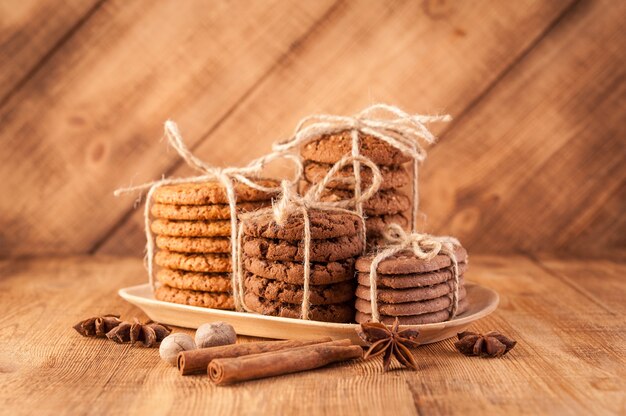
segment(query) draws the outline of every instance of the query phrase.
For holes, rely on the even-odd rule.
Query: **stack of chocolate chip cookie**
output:
[[[242,220],[243,236],[241,246],[244,299],[247,307],[261,314],[294,318],[301,318],[304,292],[304,268],[305,244],[303,240],[304,225],[302,213],[296,211],[281,226],[275,222],[272,215],[260,216]],[[338,213],[310,209],[309,213],[311,234],[310,249],[310,262],[309,319],[330,322],[353,322],[354,316],[355,279],[354,266],[355,260],[362,252],[364,243],[361,234],[362,222],[357,215],[347,212]]]
[[[156,245],[158,249],[155,255],[155,262],[160,268],[155,276],[162,284],[155,293],[155,297],[160,300],[196,306],[224,309],[233,309],[234,303],[231,293],[231,252],[230,245],[231,225],[230,209],[225,189],[219,182],[207,182],[203,183],[187,183],[158,187],[153,194],[151,213],[152,217],[151,230],[156,236]],[[234,187],[237,198],[237,212],[251,211],[271,205],[271,195],[249,187],[239,182]],[[275,187],[279,184],[272,180],[256,180],[261,186]]]
[[[411,159],[392,146],[372,136],[360,134],[360,154],[368,158],[378,166],[381,172],[383,180],[379,191],[369,200],[363,204],[369,240],[373,242],[381,237],[382,232],[389,223],[397,223],[405,229],[408,225],[407,211],[411,208],[411,200],[401,188],[410,183],[411,177],[403,163]],[[351,132],[343,132],[335,134],[323,136],[304,145],[301,149],[301,155],[305,161],[304,180],[301,184],[301,191],[305,192],[313,184],[320,182],[333,165],[345,156],[351,153]],[[341,170],[338,180],[330,181],[329,188],[322,200],[331,201],[337,199],[348,199],[354,195],[354,175],[352,165]],[[372,173],[367,167],[361,167],[361,187],[364,191],[372,183]]]
[[[400,324],[425,324],[447,321],[450,317],[454,284],[450,257],[440,254],[428,261],[418,259],[410,252],[401,252],[379,263],[377,270],[377,303],[381,322],[391,324],[398,316]],[[360,323],[371,321],[370,268],[374,255],[370,254],[359,258],[356,263],[358,286],[356,292],[356,321]],[[462,275],[467,268],[467,252],[459,246],[455,253],[457,259],[460,278],[459,287],[459,301],[457,315],[467,310],[468,304]]]

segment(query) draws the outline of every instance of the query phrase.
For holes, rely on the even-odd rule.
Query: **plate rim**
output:
[[[333,323],[318,321],[265,315],[247,312],[242,312],[210,308],[180,304],[158,300],[153,297],[148,297],[132,293],[132,292],[147,289],[151,291],[149,282],[121,288],[117,292],[120,297],[143,310],[140,304],[147,303],[154,307],[158,307],[171,310],[197,312],[203,312],[224,317],[241,318],[252,318],[257,320],[287,324],[295,324],[302,325],[313,328],[353,329],[359,325],[358,323]],[[466,281],[465,287],[477,287],[488,292],[494,299],[483,309],[479,310],[474,313],[457,319],[436,323],[412,325],[399,325],[403,328],[417,328],[425,330],[433,330],[444,329],[450,325],[459,326],[484,318],[495,311],[499,305],[500,297],[496,291],[490,288],[474,282]]]

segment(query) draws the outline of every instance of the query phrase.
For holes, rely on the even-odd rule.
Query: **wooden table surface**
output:
[[[392,372],[382,374],[380,359],[336,365],[324,369],[225,387],[214,387],[206,376],[183,377],[159,359],[158,350],[117,344],[105,340],[81,338],[71,327],[78,320],[103,313],[120,312],[124,317],[143,316],[140,310],[118,298],[116,289],[145,281],[145,272],[138,258],[92,257],[17,259],[0,261],[0,401],[2,414],[211,414],[396,414],[624,414],[626,410],[626,356],[625,285],[626,264],[600,260],[584,261],[521,257],[473,256],[468,279],[498,290],[502,300],[497,312],[473,325],[475,331],[498,330],[518,340],[518,346],[506,357],[499,359],[467,358],[454,351],[452,339],[415,349],[420,371],[409,372],[394,365]],[[239,342],[252,340],[241,336]]]

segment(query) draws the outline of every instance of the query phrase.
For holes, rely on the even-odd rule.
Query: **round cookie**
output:
[[[379,168],[382,177],[381,190],[399,188],[406,185],[410,182],[411,177],[404,166],[381,166]],[[316,183],[321,182],[333,165],[309,161],[305,163],[304,172],[304,177],[308,183]],[[332,188],[349,190],[354,189],[354,183],[349,182],[354,179],[354,171],[352,166],[348,166],[337,172],[337,177],[343,179],[348,179],[348,182],[341,180],[333,180],[328,183],[328,188]],[[373,176],[371,170],[364,166],[361,170],[361,177],[362,189],[365,189],[371,185]]]
[[[243,257],[243,269],[258,276],[293,284],[300,285],[304,284],[304,268],[302,262],[281,262],[277,261],[273,262],[269,262],[263,259]],[[348,259],[336,262],[320,263],[312,263],[310,270],[310,285],[323,285],[343,282],[354,278],[354,259]]]
[[[362,224],[360,218],[356,214],[345,212],[337,212],[323,211],[311,209],[309,212],[311,239],[326,239],[344,236],[352,236],[357,234],[361,230]],[[284,225],[280,226],[275,222],[272,215],[250,218],[242,221],[243,233],[246,236],[288,240],[302,240],[304,232],[303,218],[301,213],[295,213],[286,220]]]
[[[423,273],[442,269],[451,266],[451,259],[446,255],[440,254],[429,260],[423,260],[416,258],[412,251],[406,250],[388,258],[380,262],[377,269],[377,273],[388,274],[400,274]],[[369,272],[371,262],[375,255],[373,253],[359,258],[356,263],[356,269],[360,272]],[[459,263],[467,261],[467,251],[462,247],[456,247],[454,253]]]
[[[155,256],[155,263],[160,266],[172,269],[197,272],[220,273],[230,272],[232,270],[231,265],[231,259],[230,255],[222,254],[190,254],[162,251],[158,251]]]
[[[351,153],[352,147],[351,131],[340,132],[323,136],[302,146],[300,153],[303,158],[317,162],[331,164],[336,163],[346,155]],[[405,155],[396,148],[377,138],[359,133],[360,155],[368,158],[378,165],[395,165],[411,161],[410,157]]]
[[[230,236],[231,226],[231,220],[197,221],[176,221],[161,219],[157,219],[151,222],[151,229],[155,234],[160,235],[176,237],[226,237]]]
[[[419,325],[443,322],[447,321],[450,317],[450,308],[434,312],[417,315],[403,316],[397,317],[400,324],[403,325]],[[372,315],[357,311],[356,314],[356,323],[363,323],[372,321]],[[466,299],[460,299],[457,314],[458,316],[467,311],[469,307],[469,304]],[[388,325],[392,325],[395,322],[396,316],[380,315],[380,322]]]
[[[219,181],[210,181],[199,183],[185,183],[161,186],[156,189],[153,193],[152,200],[156,203],[178,205],[198,205],[227,204],[229,203],[224,186]],[[234,188],[237,200],[242,202],[263,201],[271,199],[275,194],[271,194],[254,189],[242,183],[235,183]],[[254,179],[254,182],[266,187],[278,187],[280,182],[270,179]]]
[[[304,241],[296,241],[258,238],[245,236],[242,240],[241,249],[245,256],[261,258],[268,260],[293,261],[303,261],[305,252],[304,247]],[[332,239],[320,240],[312,240],[310,247],[310,261],[323,262],[329,262],[336,261],[358,256],[362,251],[364,247],[361,236],[355,235],[353,236],[344,236]]]
[[[197,291],[218,292],[231,292],[231,278],[229,273],[204,273],[188,272],[177,270],[165,269],[161,269],[157,272],[156,276],[159,281],[172,288],[193,290]]]
[[[158,235],[156,237],[156,246],[162,249],[175,252],[190,253],[230,253],[230,239],[226,237],[174,237]]]
[[[367,216],[366,221],[367,233],[368,237],[378,236],[382,236],[383,231],[387,228],[388,225],[394,223],[399,225],[406,230],[409,226],[409,221],[407,217],[404,213],[396,213],[398,214],[393,214],[373,216]]]
[[[230,207],[228,204],[196,205],[184,205],[162,204],[156,203],[151,206],[151,215],[157,218],[173,220],[225,220],[231,218]],[[238,202],[236,205],[237,209],[237,213],[247,212],[257,210],[271,205],[270,201],[261,201],[259,202]]]
[[[371,198],[363,202],[363,212],[368,216],[396,214],[403,212],[409,209],[411,205],[411,199],[401,191],[396,189],[389,189],[376,192]],[[353,197],[353,191],[335,189],[323,191],[320,201],[331,202],[342,200],[347,200]]]
[[[403,289],[391,289],[377,288],[377,298],[379,302],[386,303],[400,303],[413,302],[437,298],[452,293],[453,289],[453,280],[448,281],[433,285],[415,288]],[[358,285],[356,291],[356,296],[361,299],[370,301],[370,288],[362,285]],[[464,282],[461,276],[459,283],[459,290],[463,286]]]
[[[245,293],[244,298],[246,306],[252,310],[263,315],[277,316],[297,319],[301,319],[301,306],[297,305],[271,301],[261,298],[252,293]],[[354,317],[354,309],[348,302],[343,304],[321,305],[311,305],[309,309],[309,319],[317,321],[341,323],[352,322]]]
[[[265,300],[281,302],[298,305],[302,303],[304,288],[300,285],[295,285],[275,280],[266,279],[247,272],[244,278],[244,285],[246,290]],[[350,281],[328,285],[310,286],[309,299],[310,304],[315,305],[324,305],[342,303],[350,301],[354,299],[354,283]]]
[[[448,308],[452,305],[452,301],[451,296],[446,295],[440,297],[416,302],[396,303],[378,303],[378,310],[381,315],[397,316],[418,315],[437,311]],[[358,298],[357,297],[355,304],[356,309],[367,314],[371,314],[371,302]],[[461,287],[459,291],[459,300],[464,299],[466,295],[466,291],[464,287]]]
[[[155,298],[163,301],[187,305],[219,309],[225,309],[230,310],[234,309],[234,301],[232,296],[226,293],[212,292],[206,292],[173,288],[162,284],[155,292]]]
[[[437,271],[424,273],[388,275],[377,273],[377,287],[382,288],[403,289],[430,286],[447,281],[454,276],[450,268],[446,268]],[[370,276],[369,272],[358,272],[357,279],[359,284],[368,287],[370,286]],[[467,269],[467,263],[459,263],[459,274],[462,275]]]

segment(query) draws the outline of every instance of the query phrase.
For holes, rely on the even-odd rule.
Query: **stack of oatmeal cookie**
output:
[[[302,314],[305,244],[303,240],[304,222],[302,212],[296,211],[282,224],[276,224],[273,215],[260,216],[242,220],[243,237],[240,249],[243,260],[243,281],[245,292],[244,299],[247,307],[260,314],[296,318],[300,318]],[[335,212],[310,209],[309,213],[311,234],[310,249],[310,262],[309,319],[330,322],[354,322],[355,277],[354,266],[356,257],[362,253],[364,243],[362,236],[362,221],[357,215],[349,212]]]
[[[396,223],[406,229],[409,224],[407,211],[411,209],[411,200],[401,188],[410,183],[411,177],[404,164],[410,161],[409,157],[403,154],[397,149],[375,137],[360,134],[360,154],[368,158],[378,166],[382,174],[383,180],[379,191],[370,199],[363,204],[364,214],[366,218],[368,245],[373,246],[381,238],[382,232],[389,223]],[[301,155],[305,161],[304,180],[301,184],[301,191],[304,192],[314,184],[320,182],[333,165],[345,156],[351,153],[351,132],[345,132],[323,136],[304,145],[301,149]],[[326,201],[351,198],[354,194],[353,168],[349,166],[340,171],[339,180],[329,182],[329,189],[325,194],[322,199]],[[372,173],[367,167],[361,167],[361,174],[362,191],[371,185]]]
[[[157,251],[154,259],[159,268],[155,277],[163,284],[156,290],[155,297],[160,300],[196,306],[224,309],[234,309],[234,303],[231,292],[231,248],[230,244],[231,226],[231,215],[225,189],[219,182],[187,183],[158,187],[153,194],[151,210],[152,217],[151,230],[156,236]],[[236,183],[235,188],[237,199],[237,212],[245,212],[259,209],[270,205],[272,195],[249,187],[241,183]],[[256,180],[261,186],[276,187],[278,182],[270,180]]]
[[[377,269],[377,302],[381,323],[392,324],[397,316],[400,324],[424,324],[441,322],[449,320],[453,302],[454,283],[451,259],[442,253],[429,260],[420,260],[408,249],[380,262]],[[372,312],[370,292],[370,268],[375,252],[358,259],[356,263],[358,286],[356,292],[356,321],[359,323],[372,321]],[[463,247],[457,247],[455,254],[458,263],[459,279],[458,296],[459,300],[457,314],[463,313],[468,307],[464,285],[463,274],[467,268],[467,252]]]

